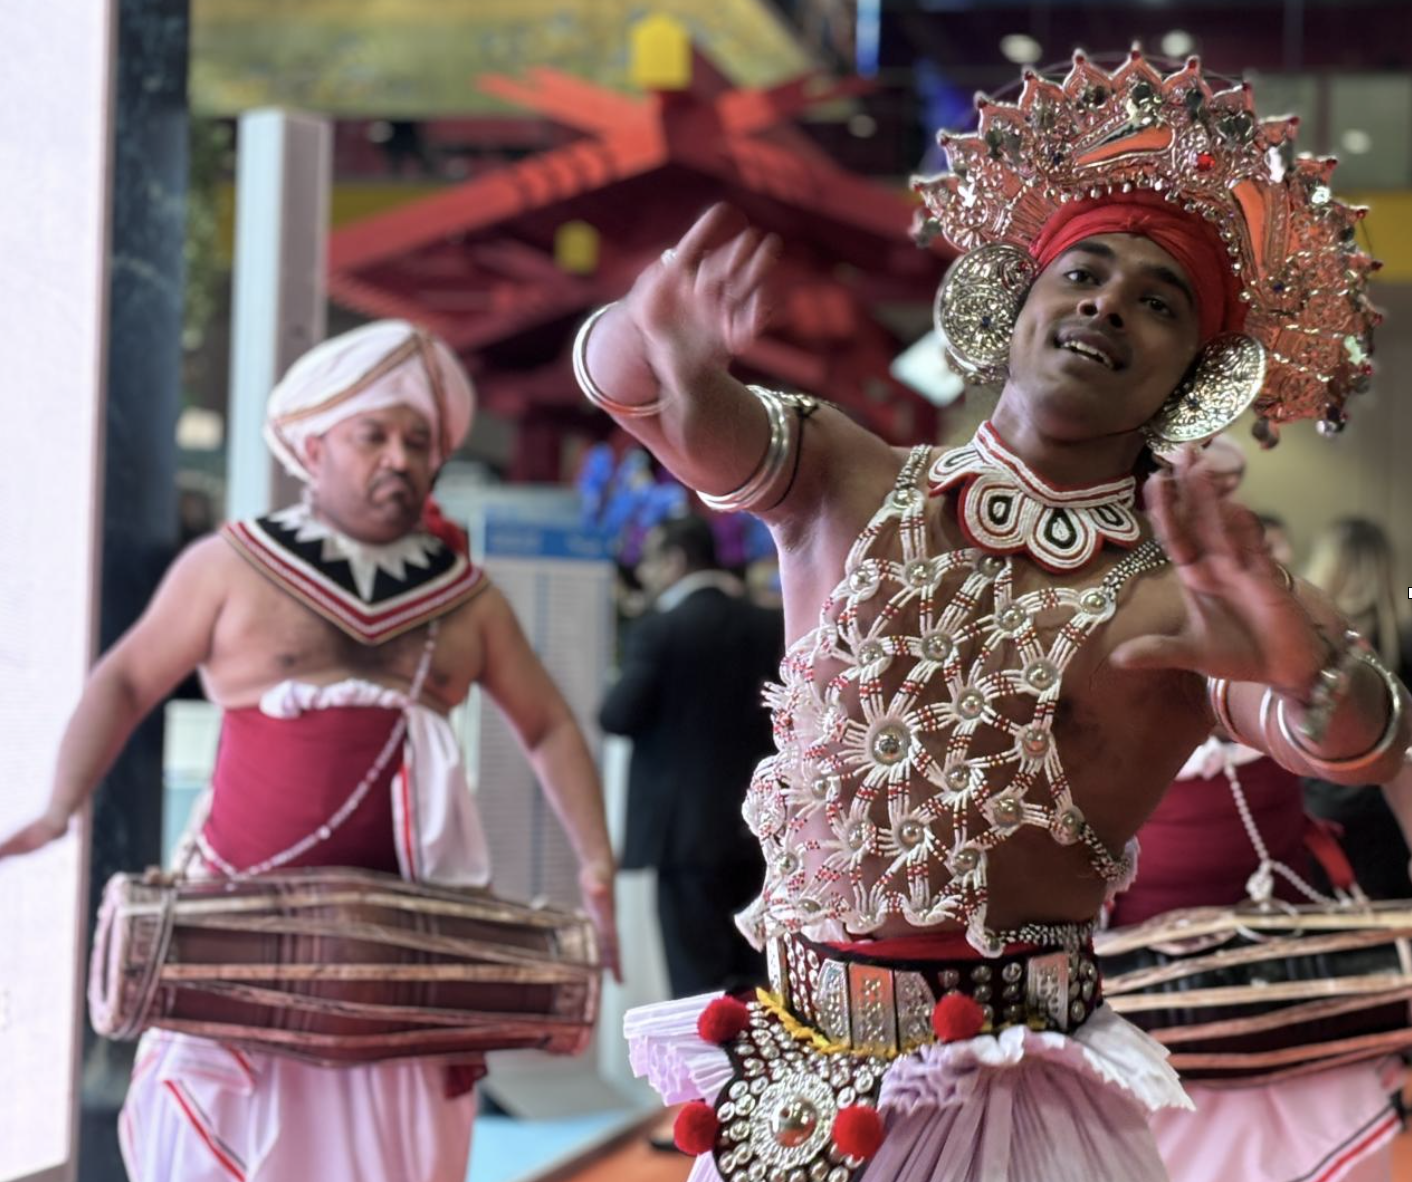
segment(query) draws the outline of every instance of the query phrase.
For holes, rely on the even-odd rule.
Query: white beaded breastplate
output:
[[[893,915],[921,927],[957,921],[978,951],[995,956],[1008,941],[1045,935],[1037,930],[997,933],[987,927],[987,862],[991,851],[1027,826],[1046,831],[1061,845],[1082,844],[1098,874],[1110,884],[1124,877],[1128,861],[1106,849],[1075,804],[1052,729],[1065,670],[1088,637],[1112,616],[1126,581],[1167,561],[1155,542],[1144,543],[1087,590],[1055,586],[1015,595],[1011,559],[970,549],[928,554],[927,497],[922,488],[929,448],[913,450],[896,484],[849,552],[843,579],[822,605],[819,625],[791,646],[781,666],[781,684],[767,687],[778,754],[761,762],[743,808],[766,858],[766,878],[761,900],[767,937],[836,918],[855,934],[874,931]]]

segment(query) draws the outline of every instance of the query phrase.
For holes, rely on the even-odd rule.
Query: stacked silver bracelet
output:
[[[639,404],[627,404],[612,398],[597,385],[590,374],[586,358],[587,343],[593,327],[602,316],[615,306],[615,302],[603,306],[590,315],[576,335],[571,355],[574,375],[582,391],[589,401],[613,416],[626,419],[646,418],[658,415],[663,408],[663,399],[659,397],[647,403]]]
[[[1320,673],[1298,728],[1291,727],[1287,712],[1289,699],[1267,687],[1260,703],[1258,728],[1268,751],[1273,738],[1271,722],[1286,745],[1317,775],[1345,775],[1377,764],[1397,741],[1406,707],[1402,685],[1357,634],[1351,630],[1344,633],[1344,646]],[[1353,671],[1360,662],[1374,669],[1382,679],[1390,699],[1389,716],[1379,739],[1363,753],[1336,759],[1324,758],[1308,744],[1321,742],[1338,707],[1349,692]],[[1236,728],[1229,708],[1227,679],[1207,677],[1208,700],[1219,725],[1237,742],[1250,743]],[[1404,755],[1405,762],[1412,763],[1412,746]]]
[[[1229,697],[1230,681],[1225,678],[1207,677],[1208,700],[1218,725],[1232,741],[1249,745],[1236,727],[1233,719],[1230,714]]]
[[[769,439],[763,458],[752,473],[740,486],[728,493],[716,495],[699,493],[703,503],[716,512],[731,512],[750,509],[775,482],[786,466],[790,451],[790,411],[806,417],[818,408],[818,401],[803,395],[782,394],[757,386],[749,386],[750,390],[766,409],[770,427]],[[586,356],[589,337],[598,320],[615,305],[611,303],[591,313],[577,333],[571,353],[574,376],[588,401],[619,419],[641,419],[659,415],[665,403],[661,397],[644,404],[627,404],[614,399],[599,387],[589,371]]]
[[[740,486],[728,493],[717,495],[698,493],[705,505],[714,511],[724,513],[748,509],[774,482],[783,470],[788,459],[790,434],[789,411],[785,396],[762,387],[750,386],[750,390],[766,409],[770,426],[769,442],[763,457],[753,472]]]
[[[1359,634],[1351,629],[1344,632],[1341,645],[1330,660],[1317,674],[1314,687],[1307,700],[1299,726],[1299,733],[1311,743],[1322,741],[1334,713],[1348,692],[1353,671],[1367,650]]]
[[[1274,701],[1274,713],[1279,732],[1284,741],[1299,754],[1311,769],[1321,774],[1346,774],[1376,764],[1397,741],[1405,708],[1403,691],[1399,681],[1370,650],[1360,646],[1352,649],[1356,661],[1361,661],[1375,670],[1382,679],[1390,697],[1389,717],[1382,733],[1376,743],[1366,751],[1353,756],[1337,759],[1326,759],[1311,750],[1297,738],[1290,726],[1286,713],[1286,701],[1282,696]],[[1268,690],[1261,709],[1261,729],[1268,735],[1266,728],[1272,695]],[[1344,693],[1350,674],[1346,672],[1344,678]],[[1342,696],[1341,692],[1335,699],[1334,706]],[[1329,707],[1330,716],[1334,707]],[[1327,717],[1323,725],[1327,727]]]

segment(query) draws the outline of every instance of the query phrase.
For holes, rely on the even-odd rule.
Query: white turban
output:
[[[289,474],[306,482],[312,479],[305,462],[305,442],[351,416],[399,405],[406,405],[424,416],[433,432],[433,465],[438,466],[457,448],[469,430],[474,408],[474,387],[450,348],[435,336],[403,320],[376,321],[319,344],[297,360],[270,394],[263,437]]]

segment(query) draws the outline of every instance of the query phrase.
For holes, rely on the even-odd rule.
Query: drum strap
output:
[[[1332,823],[1317,818],[1305,836],[1305,846],[1320,866],[1336,891],[1352,892],[1356,886],[1356,878],[1350,862],[1338,840],[1338,831]]]
[[[440,621],[435,619],[429,622],[426,641],[407,696],[407,706],[371,766],[341,806],[323,824],[288,847],[254,865],[241,869],[234,867],[214,850],[202,831],[198,830],[195,845],[206,860],[226,877],[236,881],[252,878],[279,868],[331,837],[357,810],[381,777],[394,755],[400,750],[408,728],[408,712],[418,701],[432,662]],[[184,863],[177,873],[184,874]]]

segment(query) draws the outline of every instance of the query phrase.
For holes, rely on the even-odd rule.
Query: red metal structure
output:
[[[936,436],[937,410],[888,375],[888,363],[905,345],[884,322],[888,305],[929,302],[947,259],[943,249],[918,250],[907,235],[914,205],[910,197],[834,166],[791,120],[817,104],[856,93],[866,84],[853,80],[831,84],[811,75],[772,89],[735,89],[697,52],[688,88],[633,98],[548,69],[531,70],[525,79],[485,76],[480,86],[578,134],[571,142],[334,232],[330,246],[330,295],[361,314],[416,319],[444,336],[464,357],[487,408],[515,420],[520,428],[512,479],[555,480],[565,435],[604,436],[611,424],[583,403],[571,376],[568,353],[574,329],[592,307],[623,295],[633,280],[711,201],[730,200],[757,225],[779,233],[786,245],[774,279],[775,318],[767,335],[738,361],[742,376],[834,400],[877,432],[899,444]],[[555,237],[567,222],[585,222],[598,233],[597,264],[572,274],[556,263]]]

